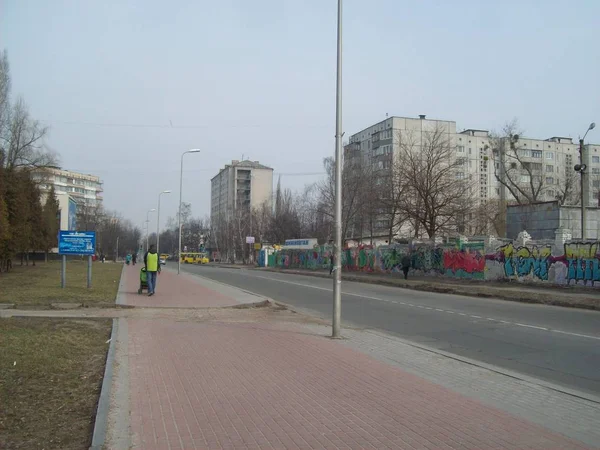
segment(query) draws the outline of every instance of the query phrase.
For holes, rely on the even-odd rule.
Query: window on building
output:
[[[556,194],[554,190],[551,189],[547,191],[547,193],[548,197],[549,197],[553,198]]]
[[[527,157],[531,157],[531,151],[526,149],[518,150],[519,156],[529,158]]]
[[[520,179],[520,182],[523,183],[529,183],[530,181],[530,176],[528,175],[522,175]]]
[[[555,184],[554,183],[554,178],[552,177],[546,177],[546,184],[551,185]]]
[[[463,172],[457,172],[457,179],[462,179],[460,180],[464,179],[465,175],[465,173]]]
[[[592,168],[592,174],[600,174],[600,168]]]
[[[538,150],[532,150],[531,152],[531,156],[534,158],[542,158],[542,151]]]
[[[593,180],[592,184],[594,188],[599,188],[600,186],[600,180]]]
[[[600,163],[600,156],[592,156],[592,162],[595,163]]]
[[[463,153],[465,151],[465,147],[463,146],[459,146],[458,145],[457,150],[459,153]]]
[[[547,151],[546,154],[546,159],[551,160],[555,159],[554,158],[554,153],[552,152]]]
[[[546,172],[551,173],[555,172],[554,171],[554,166],[552,165],[547,165],[546,168]]]

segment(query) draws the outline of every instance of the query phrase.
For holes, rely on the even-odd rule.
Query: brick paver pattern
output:
[[[123,275],[124,279],[123,302],[127,305],[147,307],[190,307],[194,308],[205,307],[219,307],[237,305],[237,301],[208,288],[195,281],[187,274],[178,275],[172,271],[164,270],[157,276],[156,294],[149,298],[146,291],[138,295],[138,290],[140,283],[140,270],[144,265],[138,265],[125,267]]]
[[[255,323],[186,322],[128,319],[132,444],[135,449],[453,449],[582,449],[586,447],[543,428],[458,394],[329,339],[309,332],[299,324]]]

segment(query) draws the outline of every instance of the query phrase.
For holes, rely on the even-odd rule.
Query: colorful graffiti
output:
[[[559,254],[552,255],[552,246],[547,244],[530,244],[519,247],[512,242],[495,249],[494,253],[486,254],[484,244],[480,242],[471,243],[465,242],[450,246],[434,246],[430,244],[417,244],[411,247],[407,244],[386,245],[374,248],[368,245],[344,249],[341,264],[345,271],[377,272],[394,273],[401,272],[401,260],[407,253],[411,256],[412,268],[417,274],[474,279],[516,279],[522,281],[540,281],[561,284],[576,284],[600,287],[600,243],[572,242],[564,245],[564,251]],[[281,250],[268,257],[269,266],[312,270],[329,269],[332,246],[319,246],[309,250]]]
[[[600,265],[599,242],[592,243],[582,242],[572,242],[565,245],[564,254],[564,258],[568,268],[567,273],[568,282],[574,282],[574,284],[581,282],[584,284],[594,286],[597,281],[600,285]]]
[[[455,248],[444,249],[443,256],[443,263],[446,276],[474,279],[484,279],[486,263],[484,243],[462,243],[459,247]]]
[[[499,248],[499,261],[503,262],[505,275],[508,278],[522,278],[529,277],[545,281],[548,280],[548,273],[551,262],[554,262],[551,253],[551,246],[527,246],[515,247],[512,242]]]

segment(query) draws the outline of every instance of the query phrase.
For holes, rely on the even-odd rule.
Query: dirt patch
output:
[[[67,261],[66,286],[63,290],[60,284],[60,276],[61,266],[60,262],[39,263],[35,266],[15,266],[11,272],[0,274],[0,303],[12,303],[17,308],[24,309],[28,308],[43,309],[50,309],[53,303],[76,303],[87,307],[92,306],[101,306],[109,304],[114,306],[122,269],[122,264],[105,264],[94,262],[92,270],[92,289],[87,289],[87,262],[79,261]]]
[[[2,344],[0,356],[0,445],[2,449],[45,449],[78,450],[90,447],[98,398],[100,393],[112,323],[111,319],[93,319],[29,318],[0,319],[0,333]]]

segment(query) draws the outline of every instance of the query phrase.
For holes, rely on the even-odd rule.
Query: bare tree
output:
[[[549,193],[553,193],[552,198],[558,200],[562,203],[572,203],[576,196],[576,185],[574,181],[574,177],[569,174],[562,178],[552,171],[551,176],[546,172],[541,155],[541,151],[519,148],[520,137],[523,133],[515,119],[505,125],[500,133],[490,133],[490,142],[492,149],[492,158],[494,162],[494,175],[503,188],[507,189],[512,198],[505,199],[510,203],[529,204],[541,201],[547,198]],[[539,152],[539,158],[533,156],[533,152]]]
[[[472,185],[464,173],[464,161],[456,157],[455,148],[449,136],[440,125],[432,130],[422,133],[421,138],[417,140],[412,132],[399,133],[397,162],[401,176],[405,184],[405,190],[401,198],[401,210],[417,224],[422,225],[428,236],[433,239],[439,232],[457,232],[466,215],[470,213],[473,203],[471,195]]]
[[[368,172],[360,161],[355,161],[346,157],[342,163],[342,235],[344,240],[349,237],[349,233],[353,225],[360,223],[358,216],[363,205],[362,201],[365,197],[362,192],[368,182],[372,182],[368,178]],[[318,212],[333,221],[335,208],[335,162],[332,156],[324,159],[323,163],[326,174],[326,179],[316,184],[319,194]]]

